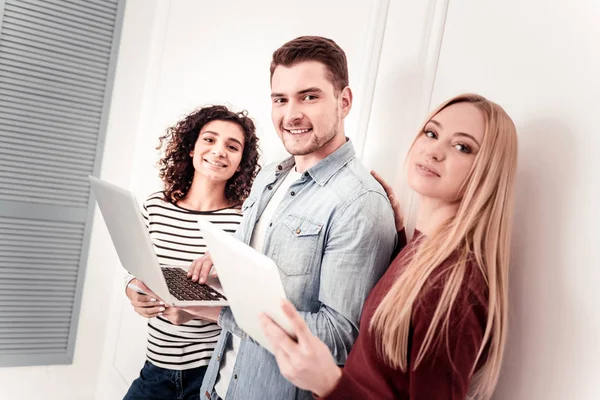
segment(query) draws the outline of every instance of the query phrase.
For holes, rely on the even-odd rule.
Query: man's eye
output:
[[[317,97],[313,95],[305,95],[303,99],[308,101],[317,99]]]
[[[285,102],[285,99],[281,98],[276,98],[272,101],[275,103],[276,103],[280,104]]]

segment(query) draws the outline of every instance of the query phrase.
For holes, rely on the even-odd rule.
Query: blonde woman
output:
[[[283,309],[292,320],[297,334],[295,341],[268,317],[262,316],[263,328],[271,343],[282,374],[298,387],[312,391],[316,396],[331,399],[366,399],[457,400],[472,396],[485,400],[490,398],[498,379],[506,339],[508,302],[507,293],[513,190],[517,156],[517,138],[514,123],[500,106],[478,95],[464,94],[448,100],[432,113],[414,141],[407,158],[408,184],[420,196],[415,235],[407,245],[401,219],[397,218],[403,249],[370,294],[363,308],[358,338],[343,369],[335,364],[328,348],[313,335],[290,303],[284,303]],[[398,215],[400,210],[391,190],[386,188]]]

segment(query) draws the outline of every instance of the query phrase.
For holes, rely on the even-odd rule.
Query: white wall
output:
[[[137,149],[134,176],[139,177],[134,184],[140,195],[146,195],[148,187],[157,185],[156,171],[150,168],[157,160],[156,146],[158,136],[185,114],[199,106],[218,103],[228,104],[235,109],[246,109],[256,121],[264,163],[287,156],[273,128],[270,117],[270,98],[269,65],[273,51],[288,40],[301,35],[320,35],[334,38],[347,53],[350,72],[350,82],[357,96],[353,111],[347,121],[347,132],[350,137],[358,139],[358,126],[362,124],[361,116],[368,120],[368,115],[363,115],[362,108],[366,106],[359,95],[375,84],[374,77],[370,75],[370,66],[377,67],[377,55],[372,52],[380,46],[377,35],[385,22],[377,20],[384,1],[340,0],[323,2],[319,0],[282,2],[273,0],[245,1],[199,2],[192,0],[165,0],[162,4],[164,18],[156,29],[161,31],[153,54],[156,71],[145,98],[154,100],[144,107],[146,117]]]
[[[450,0],[433,97],[433,105],[462,91],[477,91],[503,105],[516,122],[520,146],[511,295],[512,302],[510,340],[502,376],[495,400],[585,400],[600,399],[600,254],[597,243],[599,231],[600,170],[598,120],[600,116],[600,54],[598,42],[600,35],[600,2],[593,0],[570,2],[554,0],[503,0]]]

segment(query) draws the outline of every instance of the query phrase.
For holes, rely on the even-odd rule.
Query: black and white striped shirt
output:
[[[197,220],[202,219],[218,225],[225,231],[232,234],[236,231],[242,219],[241,211],[233,208],[204,212],[188,210],[163,200],[161,192],[152,195],[144,202],[143,215],[146,221],[151,239],[161,265],[179,266],[187,269],[192,261],[206,253],[206,244],[198,227]],[[216,323],[199,320],[193,320],[181,325],[173,325],[167,319],[160,317],[149,319],[147,357],[150,362],[159,367],[175,370],[183,370],[208,365],[221,330]]]

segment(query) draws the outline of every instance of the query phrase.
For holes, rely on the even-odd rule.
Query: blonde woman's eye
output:
[[[429,138],[434,139],[437,137],[435,133],[436,132],[434,132],[430,130],[425,130],[423,134]]]
[[[456,149],[460,151],[468,154],[472,152],[470,147],[464,144],[459,143],[454,146]]]

